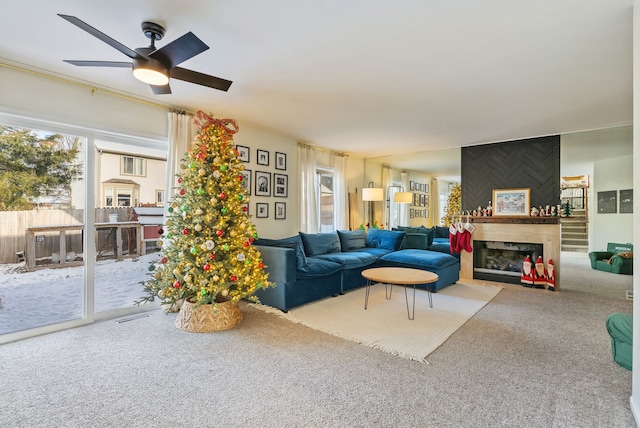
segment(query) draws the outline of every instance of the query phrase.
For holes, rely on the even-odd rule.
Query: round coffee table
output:
[[[367,269],[362,272],[362,276],[367,279],[364,309],[367,310],[370,287],[373,283],[381,283],[385,284],[385,296],[388,301],[391,297],[391,293],[393,284],[404,286],[408,319],[413,320],[415,315],[415,295],[416,285],[421,284],[429,284],[437,281],[439,277],[434,273],[418,269],[395,267],[384,267],[382,268],[375,268]],[[413,298],[412,311],[410,314],[407,291],[407,285],[413,285]],[[432,301],[431,286],[427,287],[429,303],[430,307],[433,307]],[[391,289],[387,294],[387,285],[391,285]]]

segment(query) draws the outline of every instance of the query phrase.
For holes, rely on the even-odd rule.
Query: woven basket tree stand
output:
[[[175,326],[179,329],[189,332],[211,332],[227,330],[232,328],[243,320],[243,315],[238,304],[230,301],[214,304],[204,304],[197,307],[192,302],[185,300],[181,308],[175,321]]]

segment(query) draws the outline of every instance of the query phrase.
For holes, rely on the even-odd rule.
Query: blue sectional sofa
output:
[[[312,234],[303,233],[282,239],[258,239],[254,243],[261,253],[270,281],[275,283],[276,287],[257,290],[256,294],[261,303],[286,311],[294,307],[330,296],[334,296],[356,288],[366,286],[366,280],[361,274],[363,270],[374,267],[408,267],[426,270],[436,273],[439,277],[438,281],[423,286],[435,291],[454,283],[459,279],[460,264],[458,258],[446,253],[414,248],[412,243],[407,241],[407,232],[372,229],[367,232],[362,230]]]

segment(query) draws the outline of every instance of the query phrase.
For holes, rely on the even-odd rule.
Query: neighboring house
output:
[[[166,171],[166,154],[156,150],[137,147],[133,150],[131,146],[103,141],[96,141],[97,157],[96,163],[100,188],[99,194],[96,199],[96,205],[100,207],[147,206],[163,206],[165,199]]]

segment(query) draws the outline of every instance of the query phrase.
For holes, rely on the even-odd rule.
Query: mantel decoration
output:
[[[492,197],[492,216],[530,216],[530,188],[518,188],[516,189],[494,189]]]
[[[258,300],[253,294],[257,289],[271,286],[260,252],[252,245],[258,235],[247,213],[248,195],[243,183],[246,178],[243,173],[244,167],[232,138],[238,130],[237,122],[229,119],[215,119],[200,111],[196,116],[197,135],[192,147],[182,158],[176,192],[169,206],[164,234],[159,243],[162,248],[159,259],[150,265],[151,279],[143,285],[148,296],[135,303],[152,301],[157,297],[168,312],[180,310],[175,325],[182,330],[198,332],[226,330],[243,320],[238,304],[241,299]]]

